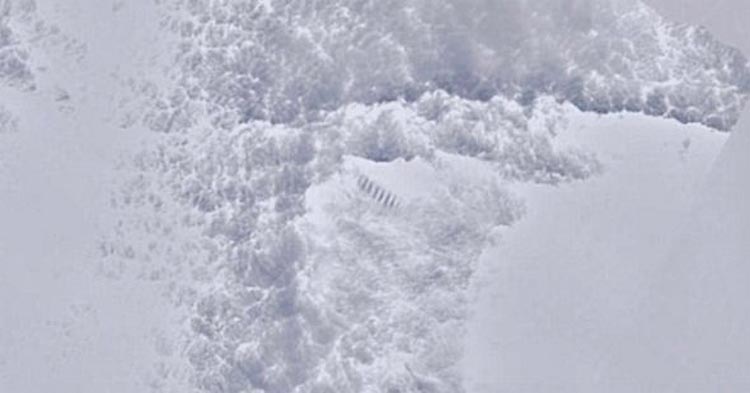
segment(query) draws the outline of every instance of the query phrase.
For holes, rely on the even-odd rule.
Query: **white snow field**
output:
[[[629,0],[538,1],[508,0],[263,0],[0,0],[0,392],[349,393],[627,392],[732,389],[741,385],[746,353],[738,338],[744,331],[742,271],[748,220],[741,196],[748,186],[734,177],[746,167],[747,132],[732,134],[716,168],[711,169],[750,92],[750,69],[743,54],[715,39],[706,29],[669,21],[641,2]]]

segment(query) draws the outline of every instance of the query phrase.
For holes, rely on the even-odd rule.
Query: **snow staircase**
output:
[[[380,186],[364,175],[360,175],[357,180],[357,184],[360,189],[373,199],[383,206],[389,208],[395,208],[399,205],[396,195]]]

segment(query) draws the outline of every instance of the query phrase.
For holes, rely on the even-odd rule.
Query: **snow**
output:
[[[675,360],[666,371],[676,376],[675,389],[693,388],[703,390],[719,388],[726,390],[745,390],[750,388],[750,381],[747,377],[746,366],[750,360],[750,348],[745,341],[750,320],[747,304],[746,264],[750,257],[750,215],[745,196],[749,188],[747,148],[750,144],[750,113],[746,112],[722,151],[706,182],[702,185],[692,214],[685,220],[655,285],[664,290],[654,291],[656,299],[651,309],[654,316],[656,331],[651,337],[656,359],[671,358]],[[682,326],[679,331],[670,331],[670,326]],[[690,342],[690,346],[678,345],[682,342]]]
[[[515,225],[503,231],[499,245],[485,252],[475,284],[477,300],[473,307],[464,363],[468,392],[595,392],[668,391],[662,383],[676,377],[661,365],[634,351],[649,335],[643,333],[654,325],[644,318],[650,313],[647,305],[655,294],[662,294],[666,288],[654,288],[654,279],[677,269],[682,258],[670,258],[677,235],[685,230],[684,222],[695,216],[694,199],[727,137],[700,127],[684,127],[672,122],[634,115],[597,117],[580,114],[559,138],[595,150],[605,169],[601,175],[591,180],[554,187],[520,184],[513,188],[527,203],[527,214]],[[661,375],[653,381],[647,378],[662,371]]]
[[[134,70],[127,63],[144,55],[143,42],[133,34],[117,36],[122,52],[91,55],[115,41],[107,32],[133,30],[132,20],[109,19],[109,8],[76,8],[74,2],[41,2],[21,17],[10,17],[15,40],[28,51],[27,65],[33,79],[33,89],[24,88],[21,82],[0,85],[0,103],[14,119],[13,131],[0,130],[0,348],[0,392],[100,392],[127,393],[148,391],[153,382],[165,380],[155,365],[169,359],[174,332],[173,311],[162,295],[163,288],[127,276],[119,280],[108,280],[101,274],[101,251],[98,247],[102,233],[115,225],[109,199],[121,185],[120,160],[130,156],[145,138],[143,129],[120,130],[115,117],[120,84],[111,77],[112,64],[119,60],[123,74]],[[0,2],[18,12],[17,5],[35,5],[29,1]],[[147,31],[150,22],[141,16],[138,31]]]
[[[304,217],[300,227],[307,238],[309,267],[301,286],[325,315],[335,315],[340,323],[332,330],[338,344],[328,350],[320,368],[336,374],[349,363],[358,378],[318,378],[319,388],[328,387],[338,391],[350,390],[379,391],[386,389],[412,389],[424,383],[436,391],[455,391],[460,388],[460,378],[455,367],[461,347],[467,279],[475,267],[477,252],[495,226],[507,224],[514,206],[497,193],[478,192],[472,198],[462,194],[469,190],[484,190],[497,176],[490,164],[474,161],[474,172],[468,173],[453,168],[459,156],[443,155],[437,163],[420,159],[374,164],[359,158],[345,157],[344,171],[327,182],[312,187],[308,195],[310,215]],[[363,173],[399,199],[397,207],[382,206],[354,184]]]
[[[466,99],[485,100],[501,94],[526,103],[543,94],[571,102],[582,110],[599,112],[634,111],[673,118],[686,123],[698,122],[726,131],[736,120],[750,82],[746,61],[738,51],[722,45],[703,29],[669,22],[640,1],[607,0],[574,2],[501,0],[496,2],[451,0],[438,3],[375,1],[357,3],[339,0],[313,6],[289,1],[276,2],[272,8],[256,7],[258,2],[164,2],[182,12],[171,10],[166,19],[181,41],[178,67],[171,71],[176,83],[173,91],[165,92],[160,111],[177,112],[188,121],[203,109],[216,124],[253,119],[284,123],[317,120],[321,111],[328,111],[353,102],[372,104],[400,99],[412,100],[426,92],[442,89]],[[590,30],[600,32],[592,38]]]
[[[746,233],[735,188],[719,175],[739,171],[745,136],[733,136],[704,203],[690,210],[692,194],[727,136],[709,129],[622,111],[633,111],[726,130],[732,125],[750,89],[746,58],[700,29],[669,22],[638,1],[472,1],[353,1],[306,2],[275,0],[182,1],[0,0],[0,348],[0,391],[316,393],[345,392],[578,391],[606,387],[608,381],[647,375],[641,382],[658,384],[653,366],[670,348],[661,328],[687,320],[686,338],[701,338],[702,324],[689,314],[717,288],[741,295],[740,285],[722,286],[739,262],[729,258],[700,295],[676,306],[679,291],[708,275],[701,256],[719,252],[700,241],[718,235],[732,247]],[[663,274],[674,255],[699,258],[679,278]],[[711,232],[686,232],[691,247],[670,247],[682,221]],[[641,307],[662,281],[683,279],[647,308]],[[686,356],[672,371],[709,370]],[[638,327],[653,319],[654,333],[640,340]],[[724,367],[715,375],[731,377],[736,369]]]
[[[362,175],[371,179],[385,188],[397,192],[400,198],[416,199],[421,198],[430,198],[438,193],[436,187],[440,184],[436,177],[437,175],[429,164],[429,163],[419,158],[409,162],[402,159],[388,163],[377,163],[362,159],[352,158],[356,162],[355,166],[360,168]]]

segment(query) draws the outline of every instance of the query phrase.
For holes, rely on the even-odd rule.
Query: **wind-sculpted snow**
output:
[[[350,104],[318,121],[296,126],[254,121],[224,131],[205,125],[166,135],[162,144],[140,156],[134,182],[113,203],[125,210],[117,236],[102,246],[114,274],[123,261],[138,261],[144,278],[164,281],[170,295],[188,314],[183,345],[197,389],[208,392],[460,392],[462,383],[456,367],[461,353],[460,341],[466,309],[466,289],[480,254],[492,237],[492,228],[513,223],[522,213],[522,203],[504,191],[503,183],[509,180],[555,182],[586,178],[600,169],[594,156],[581,151],[554,148],[555,125],[565,124],[553,100],[541,100],[536,111],[529,112],[513,101],[495,98],[487,102],[471,101],[436,91],[409,103],[401,101],[372,105]],[[369,193],[358,184],[363,176],[373,185]],[[406,176],[419,188],[398,183]],[[384,204],[385,194],[399,203]]]
[[[330,111],[352,102],[368,104],[398,99],[413,100],[425,92],[441,89],[464,98],[486,100],[500,93],[526,104],[539,95],[551,95],[571,102],[582,110],[602,112],[632,111],[674,118],[682,122],[699,122],[724,131],[732,125],[750,89],[750,75],[746,60],[738,51],[717,42],[706,30],[669,22],[638,1],[612,0],[553,1],[485,0],[406,1],[384,0],[359,1],[339,0],[316,2],[293,0],[201,1],[165,0],[169,25],[181,37],[178,66],[173,75],[180,85],[159,104],[165,110],[152,121],[155,127],[168,131],[176,119],[195,120],[197,112],[210,113],[216,123],[230,126],[236,121],[263,120],[283,123],[321,118],[321,111]]]

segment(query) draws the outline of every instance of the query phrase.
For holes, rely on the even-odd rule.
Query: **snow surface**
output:
[[[538,95],[551,95],[572,102],[582,110],[601,112],[633,111],[674,118],[682,122],[700,122],[726,131],[735,122],[750,85],[747,62],[740,52],[717,42],[705,29],[669,22],[640,1],[621,0],[585,1],[561,3],[555,0],[528,2],[513,0],[448,0],[440,3],[402,0],[353,2],[341,0],[313,4],[287,0],[273,0],[270,8],[257,1],[166,1],[168,26],[180,37],[178,66],[171,73],[176,83],[175,90],[163,92],[151,125],[157,129],[171,129],[169,123],[194,121],[204,109],[217,125],[253,119],[287,122],[319,119],[319,111],[328,111],[354,101],[369,104],[402,98],[412,101],[425,92],[441,89],[467,99],[487,100],[500,93],[528,104]]]
[[[747,262],[750,257],[750,214],[745,200],[749,184],[747,151],[749,144],[750,112],[746,112],[721,153],[706,182],[701,188],[692,214],[684,220],[684,224],[655,283],[654,302],[649,309],[655,332],[649,336],[650,350],[644,352],[651,354],[655,362],[673,358],[665,372],[679,377],[671,381],[673,390],[697,389],[750,390],[750,380],[746,372],[750,359],[750,350],[745,339],[748,329],[747,287],[746,280]],[[682,326],[678,332],[670,331],[669,326]]]
[[[467,287],[483,245],[491,240],[493,227],[510,224],[520,216],[521,204],[504,190],[505,177],[552,183],[587,177],[599,169],[594,157],[567,146],[559,149],[553,143],[555,127],[543,120],[559,115],[552,100],[527,116],[518,104],[498,98],[484,104],[437,93],[426,95],[413,103],[398,102],[372,106],[351,105],[329,115],[325,121],[300,128],[254,121],[223,133],[194,129],[195,135],[176,134],[138,161],[143,172],[117,201],[128,217],[123,217],[123,232],[106,243],[112,263],[123,257],[141,265],[145,275],[168,284],[172,296],[189,317],[184,345],[199,387],[208,391],[240,391],[249,384],[268,391],[308,390],[353,391],[412,389],[427,383],[434,391],[455,391],[462,388],[458,372]],[[161,244],[133,237],[134,227],[148,233],[164,233]]]
[[[465,365],[469,388],[476,392],[611,391],[707,392],[748,390],[747,303],[745,266],[750,256],[747,203],[749,113],[745,114],[724,147],[724,137],[691,132],[671,125],[640,124],[645,118],[608,127],[608,140],[594,151],[616,151],[611,142],[627,148],[612,159],[602,157],[606,170],[601,178],[565,189],[563,193],[542,189],[528,189],[529,215],[503,235],[506,242],[483,257],[488,274],[478,273],[479,302],[475,306]],[[704,24],[726,43],[747,50],[749,41],[742,11],[748,3],[730,0],[711,3],[656,0],[650,2],[685,22]],[[648,145],[653,140],[664,141],[663,149],[672,150],[681,144],[679,161],[673,154],[660,154],[658,144]],[[642,138],[637,135],[642,128],[656,133]],[[623,134],[615,131],[632,122],[632,129]],[[488,352],[486,337],[495,337]],[[546,218],[555,215],[554,226]]]
[[[655,288],[655,277],[665,277],[681,269],[682,258],[671,258],[676,239],[695,214],[695,197],[727,137],[699,127],[682,127],[673,122],[629,115],[598,118],[583,114],[570,121],[571,125],[560,137],[595,150],[605,169],[602,175],[588,181],[555,187],[519,184],[511,188],[527,202],[527,215],[516,224],[502,232],[502,242],[484,253],[475,284],[477,300],[473,305],[464,365],[469,392],[578,392],[687,391],[671,389],[668,383],[681,379],[689,386],[687,374],[676,374],[664,365],[677,359],[651,360],[653,355],[634,355],[650,335],[647,331],[659,325],[648,319],[650,301],[668,287]],[[676,337],[682,337],[675,325],[667,325]]]
[[[0,274],[0,392],[100,392],[129,393],[150,391],[154,382],[165,380],[156,365],[176,350],[170,345],[175,332],[170,304],[162,296],[162,289],[140,279],[111,280],[103,278],[98,240],[115,225],[109,199],[125,175],[117,169],[118,161],[138,148],[147,134],[134,128],[125,132],[118,127],[116,103],[122,94],[121,83],[112,75],[116,63],[123,75],[138,68],[132,65],[146,56],[157,22],[140,16],[136,27],[134,17],[112,17],[109,2],[62,2],[0,1],[0,26],[11,25],[14,52],[24,54],[23,72],[9,70],[8,49],[1,44],[0,105],[4,107],[3,119],[12,118],[12,128],[0,119]],[[121,42],[120,53],[111,53],[111,42]]]
[[[726,136],[702,126],[682,126],[664,117],[726,130],[733,124],[750,88],[748,64],[739,52],[715,40],[706,30],[669,22],[638,1],[423,1],[161,0],[152,2],[0,0],[0,347],[0,391],[146,392],[394,392],[578,391],[629,378],[661,387],[654,364],[672,348],[659,328],[643,341],[663,346],[635,345],[642,325],[653,315],[667,315],[655,327],[669,327],[691,313],[664,314],[676,298],[668,293],[639,315],[636,310],[670,268],[659,264],[682,216],[689,216],[690,194]],[[503,284],[501,297],[481,290],[488,280]],[[677,370],[713,370],[684,360]]]

